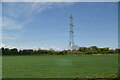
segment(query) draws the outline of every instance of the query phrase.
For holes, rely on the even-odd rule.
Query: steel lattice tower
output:
[[[70,29],[69,34],[70,32],[69,37],[69,41],[68,50],[72,51],[73,49],[74,51],[74,33],[73,26],[74,28],[73,21],[73,16],[71,14],[70,19]]]

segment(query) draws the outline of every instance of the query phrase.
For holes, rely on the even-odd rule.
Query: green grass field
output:
[[[40,55],[22,56],[3,56],[3,78],[77,78],[75,77],[82,78],[89,78],[104,77],[113,75],[118,73],[118,55],[108,54],[110,55],[78,55],[74,56],[66,55]]]

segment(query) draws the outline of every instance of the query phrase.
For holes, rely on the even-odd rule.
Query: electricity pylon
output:
[[[73,51],[74,49],[74,33],[73,26],[74,28],[73,21],[73,16],[71,14],[70,19],[70,29],[69,34],[70,32],[69,37],[69,41],[68,50]]]

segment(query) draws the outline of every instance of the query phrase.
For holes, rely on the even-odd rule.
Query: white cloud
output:
[[[7,36],[9,37],[2,37],[2,39],[13,40],[17,39],[15,37],[11,37]]]
[[[23,2],[25,3],[3,3],[3,11],[2,9],[3,13],[2,11],[3,15],[3,27],[4,29],[8,29],[10,30],[15,29],[15,30],[23,28],[23,27],[24,26],[17,22],[17,21],[22,18],[23,22],[22,20],[23,23],[21,24],[28,24],[30,22],[34,21],[34,17],[32,16],[36,16],[34,15],[39,14],[44,11],[49,9],[60,8],[61,8],[72,5],[74,3],[64,3],[48,2],[25,2],[27,3]]]
[[[9,18],[3,17],[3,21],[1,22],[3,22],[2,27],[3,29],[8,30],[19,30],[23,28],[23,27],[24,26],[19,23]]]
[[[0,30],[2,27],[2,17],[0,17]]]
[[[2,3],[0,1],[0,42],[2,42]]]
[[[3,3],[3,13],[15,18],[19,17],[20,18],[22,16],[29,18],[27,16],[31,17],[32,16],[36,14],[39,14],[43,11],[54,8],[59,8],[69,6],[73,4],[74,3],[63,3],[49,2],[26,2],[22,3]]]
[[[49,48],[54,50],[61,51],[65,49],[59,47],[53,46]]]
[[[1,0],[4,2],[118,2],[120,0]]]
[[[8,29],[10,31],[16,30],[14,31],[19,30],[19,31],[22,30],[25,26],[25,25],[30,23],[30,22],[34,21],[34,16],[32,19],[31,17],[36,15],[34,14],[39,14],[44,11],[50,9],[57,8],[61,8],[63,7],[72,5],[74,3],[59,3],[51,2],[53,3],[47,2],[48,3],[44,2],[35,2],[31,3],[3,3],[3,13],[2,11],[3,15],[3,19],[2,20],[3,24],[0,24],[0,27],[1,25],[4,31],[3,32],[4,35],[4,33],[9,34],[11,34],[11,35],[8,35],[4,36],[3,34],[3,38],[3,39],[7,39],[12,40],[16,38],[12,36],[12,37],[10,36],[14,34],[12,34],[9,32],[8,33]],[[21,22],[17,21],[20,19],[24,20]],[[19,33],[14,33],[17,34]]]
[[[16,47],[19,49],[29,49],[38,50],[39,49],[44,50],[48,50],[52,49],[56,51],[60,51],[65,49],[58,47],[54,46],[48,47],[38,47],[32,46],[34,47]]]
[[[71,5],[74,3],[64,3],[46,2],[48,3],[44,2],[34,2],[32,3],[3,3],[3,22],[2,26],[4,31],[3,32],[3,37],[2,37],[3,39],[12,40],[16,39],[18,36],[17,37],[12,34],[13,33],[17,35],[19,33],[14,33],[18,30],[22,31],[21,30],[26,26],[23,24],[28,24],[29,22],[34,21],[34,16],[32,19],[31,17],[36,15],[34,14],[39,14],[44,11],[49,9],[60,8],[66,7]],[[44,47],[25,47],[21,46],[23,47],[17,47],[15,48],[21,49],[45,49],[50,50],[48,49],[53,48],[55,50],[62,50],[62,48],[56,47],[54,46],[46,48]],[[4,46],[10,48],[14,48],[16,47],[6,45]],[[22,18],[23,21],[21,22],[17,21],[20,19]],[[13,31],[12,33],[9,31]]]
[[[5,44],[0,44],[0,48],[5,46]]]
[[[52,3],[46,3],[42,2],[38,3],[40,2],[36,3],[38,2],[35,2],[31,3],[27,3],[27,5],[23,6],[26,8],[22,11],[24,11],[28,12],[27,15],[30,14],[37,13],[35,14],[39,13],[38,14],[43,11],[49,9],[53,7],[50,7],[54,4]]]
[[[29,2],[25,3],[3,3],[3,11],[2,9],[3,13],[2,11],[3,15],[3,25],[2,23],[3,29],[10,30],[19,30],[23,28],[24,26],[22,25],[27,24],[30,22],[34,21],[34,17],[31,16],[36,16],[34,15],[39,14],[44,11],[49,9],[60,8],[61,8],[72,5],[74,3],[59,3],[51,2],[53,3],[49,2],[34,2],[30,3]],[[18,22],[19,18],[20,19],[22,18],[23,21],[22,22]]]
[[[20,32],[16,33],[13,31],[18,31],[22,30],[24,26],[16,21],[9,18],[3,17],[2,24],[3,25],[0,25],[2,28],[2,34],[1,32],[2,36],[2,39],[5,40],[5,39],[9,40],[13,40],[16,39],[20,34],[18,33]],[[11,32],[12,32],[12,33],[11,34]]]
[[[37,46],[29,47],[24,47],[26,46],[22,47],[24,46],[18,46],[20,47],[14,46],[6,45],[2,43],[1,45],[0,43],[0,48],[3,47],[11,49],[16,48],[19,50],[28,49],[38,50],[39,49],[44,50],[48,50],[52,49],[56,51],[61,51],[65,49],[58,47],[54,46],[48,47],[35,47]]]

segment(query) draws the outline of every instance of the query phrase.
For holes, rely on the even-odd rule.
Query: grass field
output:
[[[19,56],[3,56],[3,78],[77,78],[75,77],[82,78],[90,78],[101,77],[110,76],[118,73],[118,55],[108,54],[110,55],[78,55],[74,56],[66,55],[43,55]]]

